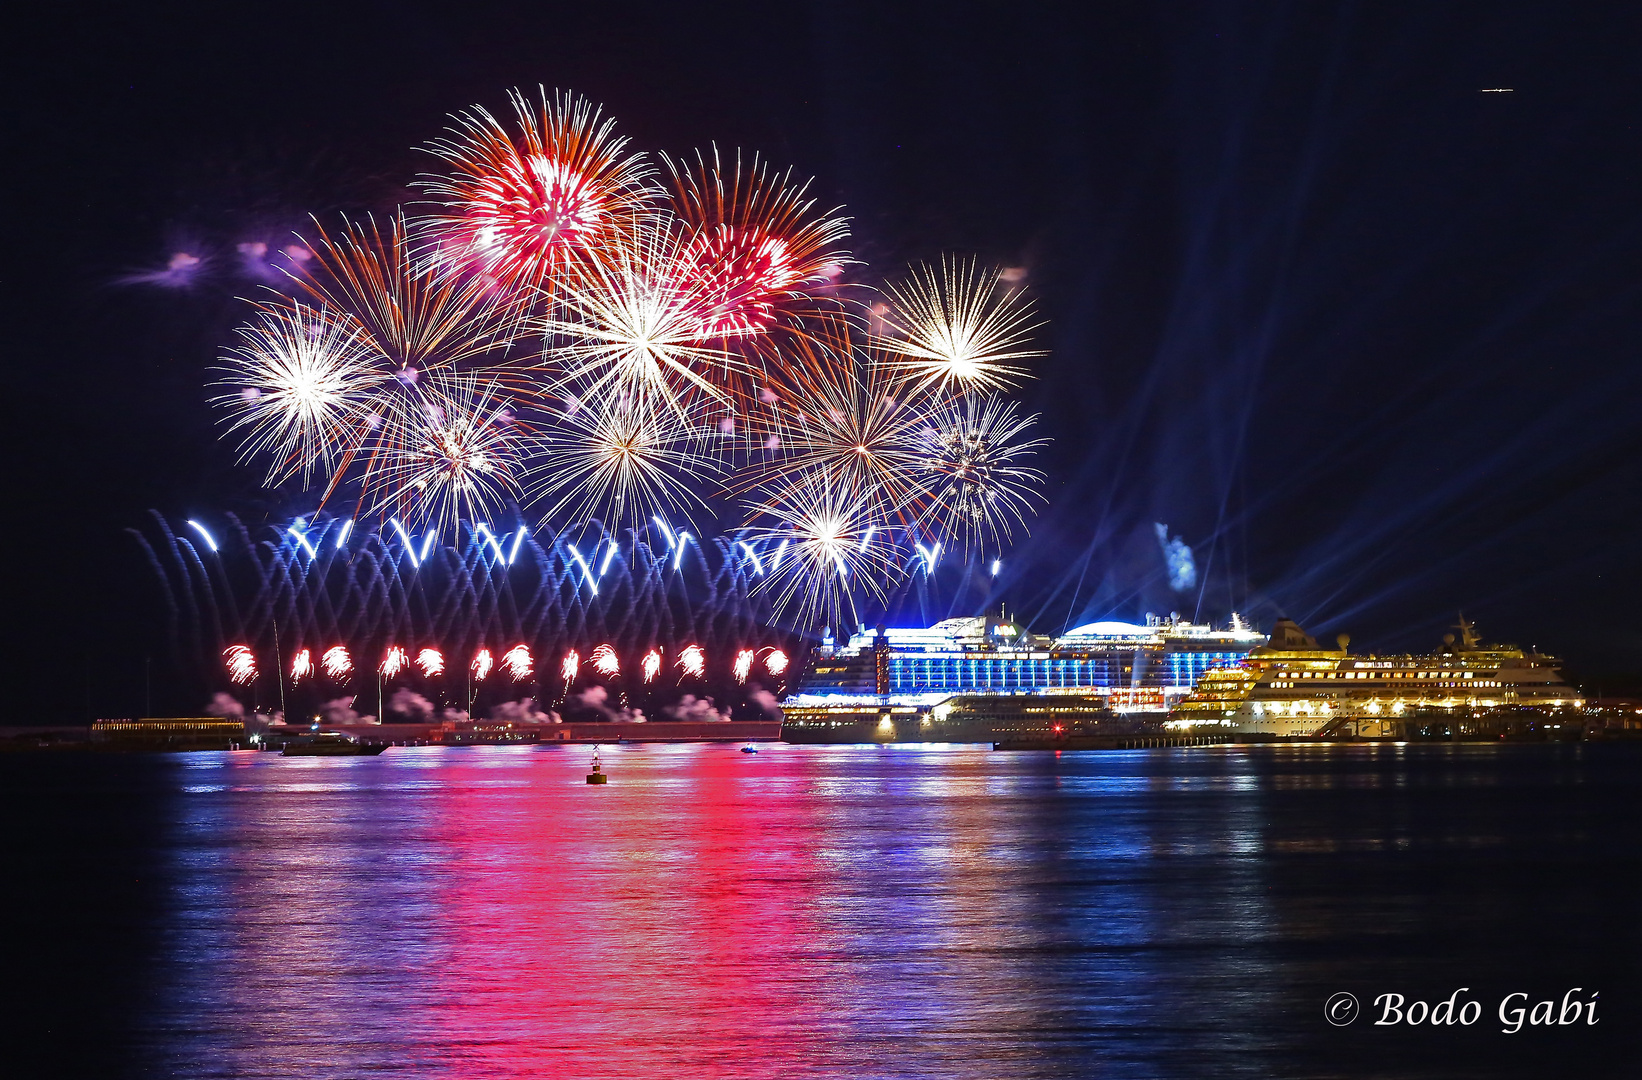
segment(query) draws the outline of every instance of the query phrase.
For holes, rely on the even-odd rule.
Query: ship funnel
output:
[[[1350,635],[1346,633],[1337,634],[1336,641],[1341,652],[1348,652],[1351,639]]]

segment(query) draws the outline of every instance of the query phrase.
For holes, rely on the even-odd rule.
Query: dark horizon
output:
[[[758,151],[850,215],[858,281],[870,285],[948,251],[1026,270],[1049,352],[1019,396],[1051,439],[1047,509],[1009,552],[993,593],[964,593],[957,615],[1003,604],[1038,630],[1174,610],[1201,620],[1294,618],[1322,641],[1349,632],[1355,651],[1432,649],[1463,610],[1486,637],[1553,651],[1587,691],[1642,693],[1642,631],[1628,621],[1642,595],[1642,576],[1621,542],[1642,526],[1636,352],[1642,321],[1636,14],[1625,11],[1562,11],[1521,4],[1387,10],[1343,5],[1246,12],[1230,6],[1008,12],[974,8],[677,11],[465,10],[461,16],[286,6],[263,17],[211,8],[188,14],[41,12],[9,68],[13,257],[3,282],[11,312],[12,566],[9,723],[133,714],[144,697],[145,657],[154,657],[154,712],[193,712],[199,690],[171,672],[155,611],[159,588],[129,534],[154,508],[173,520],[236,513],[251,523],[311,511],[312,499],[264,491],[221,439],[205,383],[257,283],[234,269],[238,243],[278,243],[312,215],[385,213],[415,198],[409,187],[448,113],[478,102],[499,110],[510,86],[572,89],[601,103],[639,148],[678,155],[702,147]],[[1161,522],[1193,549],[1202,587],[1173,590],[1154,529]],[[122,283],[180,252],[206,260],[189,289]]]

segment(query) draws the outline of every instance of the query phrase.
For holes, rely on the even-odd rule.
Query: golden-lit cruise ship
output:
[[[1267,645],[1252,650],[1239,665],[1204,672],[1191,694],[1171,710],[1168,727],[1211,727],[1278,737],[1305,737],[1329,731],[1361,737],[1388,737],[1399,734],[1404,717],[1505,707],[1582,708],[1583,698],[1564,681],[1553,658],[1513,646],[1482,644],[1471,624],[1461,618],[1459,645],[1449,633],[1442,650],[1430,655],[1355,656],[1348,653],[1349,637],[1340,635],[1337,649],[1325,649],[1291,620],[1278,620]]]

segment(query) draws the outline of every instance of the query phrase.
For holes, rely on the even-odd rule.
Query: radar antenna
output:
[[[1462,648],[1466,650],[1473,650],[1477,648],[1481,640],[1475,629],[1474,624],[1465,619],[1461,611],[1457,624],[1453,628],[1460,631]]]

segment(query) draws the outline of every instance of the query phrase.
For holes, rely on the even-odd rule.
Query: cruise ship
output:
[[[1147,616],[1144,624],[1105,620],[1082,625],[1053,638],[1036,634],[1003,614],[949,619],[926,628],[863,628],[842,642],[826,634],[794,693],[783,701],[783,738],[796,742],[993,741],[1060,734],[1074,728],[1083,732],[1121,730],[1146,720],[1161,721],[1207,672],[1237,664],[1267,639],[1235,614],[1224,628],[1187,622],[1178,616]]]
[[[1459,642],[1448,633],[1440,650],[1428,655],[1351,655],[1348,636],[1340,635],[1334,649],[1324,648],[1292,620],[1279,620],[1266,644],[1251,651],[1241,663],[1206,672],[1192,693],[1172,708],[1168,726],[1197,729],[1212,728],[1265,737],[1287,738],[1329,735],[1369,738],[1400,737],[1414,718],[1501,708],[1582,708],[1582,696],[1565,682],[1554,658],[1513,646],[1483,644],[1473,625],[1461,618]]]

